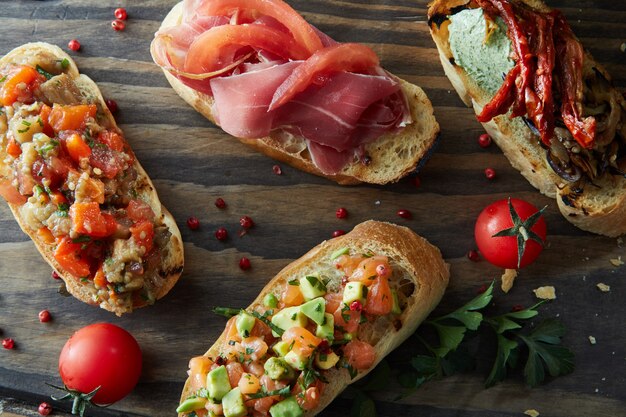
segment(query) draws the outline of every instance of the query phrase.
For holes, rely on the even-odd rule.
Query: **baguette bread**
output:
[[[147,174],[133,155],[129,166],[123,171],[137,176],[131,184],[136,200],[151,209],[154,215],[153,230],[162,230],[158,263],[151,268],[152,275],[148,277],[148,270],[142,278],[143,287],[125,292],[116,286],[114,291],[106,288],[98,288],[94,283],[94,276],[78,277],[69,272],[55,256],[60,237],[41,232],[37,227],[47,224],[34,213],[41,196],[31,195],[24,204],[9,203],[9,207],[21,228],[32,240],[43,257],[61,277],[69,293],[80,300],[120,315],[151,303],[167,294],[177,281],[183,269],[183,247],[180,233],[173,217],[160,202],[154,186]],[[96,106],[97,114],[87,123],[97,125],[122,136],[96,84],[88,77],[79,73],[77,66],[70,56],[58,47],[47,43],[38,42],[23,45],[12,50],[0,59],[0,69],[9,66],[24,65],[40,69],[53,77],[46,83],[57,82],[60,88],[39,94],[48,97],[57,97],[55,102],[42,103],[38,100],[25,111],[36,111],[37,106],[70,105],[90,104]],[[5,108],[0,125],[0,180],[10,178],[10,164],[27,156],[20,155],[17,159],[7,155],[7,145],[15,137],[6,109],[17,115],[21,110],[18,102]],[[116,262],[114,245],[125,240],[109,237],[99,242],[107,256]],[[80,166],[83,172],[90,172],[94,179],[99,168],[85,167],[89,162],[82,160]],[[105,287],[119,284],[108,282],[103,281]],[[78,202],[78,188],[72,193]],[[60,148],[59,137],[55,135],[57,141],[55,146]],[[107,182],[110,187],[118,177]],[[120,290],[120,294],[110,295],[103,292],[115,293]],[[32,143],[32,136],[25,141]],[[132,151],[128,148],[127,152],[132,155]],[[38,122],[43,126],[40,116]],[[57,214],[51,214],[50,220]],[[130,242],[134,238],[130,238],[125,241]],[[70,169],[80,169],[76,166]],[[43,155],[41,148],[38,152]],[[140,294],[143,298],[135,297]],[[68,217],[67,210],[64,216]]]
[[[304,416],[313,416],[320,412],[351,383],[363,377],[389,353],[411,335],[438,303],[443,295],[449,279],[449,265],[444,262],[438,249],[407,228],[388,223],[370,220],[357,225],[349,234],[323,242],[281,270],[264,288],[245,311],[262,313],[268,310],[264,300],[270,294],[279,295],[298,280],[306,276],[324,277],[328,293],[325,298],[331,299],[333,291],[341,294],[343,274],[332,258],[340,251],[356,254],[368,253],[387,257],[393,272],[389,280],[391,287],[397,290],[402,310],[400,314],[390,314],[377,316],[360,325],[353,337],[372,346],[375,357],[368,368],[351,377],[350,372],[341,363],[321,372],[325,383],[314,408],[304,412]],[[204,356],[214,361],[232,346],[233,325],[229,322],[226,329]],[[197,394],[193,373],[191,373],[182,392],[181,403]],[[369,299],[362,309],[368,312]],[[189,411],[178,413],[181,417],[186,416]],[[204,381],[206,376],[199,378]]]
[[[267,137],[256,139],[237,138],[243,143],[269,156],[306,172],[324,177],[343,185],[363,183],[383,184],[395,182],[419,168],[420,162],[425,162],[436,144],[439,131],[439,126],[434,116],[434,111],[428,98],[421,88],[403,80],[399,80],[402,89],[408,101],[413,122],[396,133],[387,133],[365,146],[365,153],[371,158],[369,163],[365,164],[357,159],[347,164],[339,173],[330,175],[324,173],[314,164],[303,138],[294,137],[287,141],[271,134]],[[187,86],[167,70],[163,69],[166,78],[176,92],[189,104],[213,123],[218,125],[213,110],[214,99],[209,95],[197,91]],[[181,23],[183,15],[183,2],[175,5],[162,22],[161,30]]]
[[[503,152],[513,166],[536,188],[546,196],[556,198],[559,209],[565,218],[580,229],[608,236],[618,236],[626,232],[626,180],[623,175],[612,175],[608,172],[583,185],[577,182],[569,182],[555,172],[547,160],[546,151],[537,136],[520,117],[510,118],[508,114],[503,114],[482,125]],[[455,63],[449,40],[449,16],[462,10],[470,4],[470,0],[436,0],[431,3],[428,12],[430,31],[437,48],[444,71],[462,100],[468,106],[472,106],[476,114],[480,114],[484,106],[491,101],[493,94],[484,88],[460,66]],[[609,93],[616,101],[617,108],[621,108],[621,120],[618,124],[617,134],[625,135],[626,117],[626,104],[621,94],[610,85]],[[585,51],[583,71],[600,73],[610,84],[610,77],[606,71],[589,53]],[[539,0],[515,0],[536,12],[547,13],[552,10]]]

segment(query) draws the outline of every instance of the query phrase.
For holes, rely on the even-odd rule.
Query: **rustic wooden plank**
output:
[[[564,341],[577,354],[575,373],[529,391],[518,377],[485,391],[481,383],[489,364],[480,363],[476,372],[430,383],[403,401],[394,402],[395,392],[376,393],[379,416],[486,417],[519,416],[528,408],[537,408],[542,416],[569,417],[626,415],[626,380],[623,372],[626,338],[622,321],[626,314],[624,268],[612,266],[610,260],[626,254],[616,240],[590,235],[572,227],[558,212],[554,201],[538,194],[495,148],[479,149],[475,139],[482,131],[471,110],[464,107],[443,73],[426,24],[427,0],[302,0],[290,1],[309,21],[338,40],[363,42],[375,49],[387,69],[424,87],[432,100],[442,132],[438,150],[420,172],[421,188],[415,188],[408,179],[385,187],[371,186],[341,187],[283,165],[281,177],[271,173],[274,162],[231,139],[186,105],[171,89],[149,56],[148,45],[163,16],[176,1],[158,0],[126,3],[130,18],[125,32],[115,33],[109,27],[114,6],[91,0],[3,2],[0,20],[0,54],[27,41],[46,40],[65,47],[70,37],[78,37],[84,48],[75,56],[80,69],[98,83],[106,97],[115,98],[120,106],[119,121],[142,164],[154,180],[162,200],[178,221],[186,247],[186,268],[180,282],[166,298],[123,319],[59,295],[49,269],[3,204],[0,210],[0,337],[14,337],[18,349],[0,353],[0,415],[36,415],[36,406],[54,392],[43,383],[59,383],[56,367],[60,348],[76,329],[99,320],[119,324],[135,334],[144,351],[144,370],[139,385],[129,397],[109,408],[90,411],[92,416],[172,416],[183,383],[189,357],[203,353],[221,331],[225,321],[209,312],[212,305],[246,306],[272,275],[337,229],[348,229],[369,217],[407,225],[439,246],[452,268],[452,282],[437,312],[447,312],[472,297],[477,287],[499,277],[501,271],[483,262],[473,263],[464,256],[473,246],[473,222],[479,211],[491,201],[513,195],[547,207],[549,245],[536,263],[523,270],[512,292],[505,296],[497,290],[495,310],[507,311],[512,305],[533,303],[532,289],[545,284],[556,285],[558,299],[543,308],[546,316],[559,316],[570,329]],[[586,47],[612,72],[617,86],[626,87],[626,62],[619,48],[626,34],[626,4],[609,0],[549,0],[549,4],[561,7]],[[416,349],[417,341],[411,339],[390,356],[390,363],[403,364]],[[333,403],[323,416],[345,416],[352,402],[348,393]],[[240,215],[251,215],[258,225],[246,236],[236,237]],[[203,225],[195,233],[185,227],[185,218],[196,214]],[[232,235],[227,242],[217,242],[212,233],[223,225]],[[52,323],[39,324],[36,313],[46,307],[54,316]],[[245,273],[237,268],[237,260],[244,255],[252,260],[253,268]],[[398,208],[410,208],[415,218],[406,222],[394,214]],[[489,183],[481,172],[487,166],[497,169],[498,179]],[[342,205],[351,212],[347,220],[335,219],[334,210]],[[229,203],[228,209],[219,211],[212,204],[219,195]],[[611,285],[610,293],[602,293],[595,287],[599,281]],[[599,342],[592,346],[586,337],[593,335]]]

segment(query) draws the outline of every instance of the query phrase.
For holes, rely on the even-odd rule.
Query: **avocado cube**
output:
[[[332,351],[328,353],[317,353],[315,360],[315,365],[322,370],[326,370],[330,369],[335,366],[338,362],[340,358],[337,354]]]
[[[209,398],[212,402],[216,403],[220,402],[223,398],[231,389],[230,382],[227,371],[226,367],[223,365],[214,369],[208,373],[206,386],[209,394]]]
[[[269,308],[276,308],[278,305],[278,298],[273,293],[269,293],[264,296],[263,302],[264,306],[268,307]]]
[[[238,315],[236,319],[236,328],[239,334],[243,339],[249,337],[252,330],[256,322],[256,318],[244,310],[242,310]]]
[[[366,286],[362,283],[358,281],[353,281],[347,283],[344,289],[343,296],[343,303],[349,306],[352,302],[357,301],[361,302],[363,305],[365,304],[368,290]]]
[[[283,357],[287,354],[290,348],[290,344],[287,342],[281,340],[274,344],[272,348],[273,350],[278,356]]]
[[[298,404],[297,400],[295,396],[291,396],[273,405],[270,409],[270,413],[271,417],[301,417],[304,413]]]
[[[290,380],[295,378],[295,372],[284,359],[279,358],[275,357],[271,357],[265,362],[264,367],[265,372],[272,380]]]
[[[308,363],[308,357],[304,357],[299,355],[292,350],[285,355],[284,360],[293,368],[297,370],[304,370]]]
[[[302,294],[306,300],[311,300],[315,298],[320,297],[326,294],[327,289],[323,282],[319,278],[315,276],[308,276],[299,279],[299,287]]]
[[[301,305],[300,308],[301,312],[320,326],[324,321],[324,316],[326,305],[326,300],[322,297],[317,297]]]
[[[391,313],[396,314],[401,314],[402,312],[399,303],[398,295],[396,290],[392,289],[391,292],[393,301]]]
[[[308,322],[307,318],[300,310],[300,306],[296,306],[292,307],[289,307],[282,310],[277,313],[272,317],[271,322],[276,326],[285,331],[293,327],[305,327]],[[279,337],[279,335],[272,330],[273,337]]]
[[[188,412],[199,409],[204,409],[207,399],[200,397],[193,397],[185,400],[177,407],[176,412],[179,413],[183,413]]]
[[[239,388],[234,388],[225,395],[222,400],[223,411],[225,417],[244,417],[247,413],[247,409],[244,403],[243,397],[241,393]]]
[[[334,316],[329,313],[325,313],[323,322],[317,326],[316,331],[316,336],[323,339],[331,341],[334,339]]]

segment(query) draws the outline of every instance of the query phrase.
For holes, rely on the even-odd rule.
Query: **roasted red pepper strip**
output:
[[[583,83],[582,78],[582,70],[584,55],[582,45],[575,37],[564,17],[560,12],[555,12],[555,31],[557,59],[556,64],[556,72],[558,76],[561,95],[561,111],[563,120],[566,126],[580,145],[591,150],[595,139],[596,121],[593,117],[582,118]]]

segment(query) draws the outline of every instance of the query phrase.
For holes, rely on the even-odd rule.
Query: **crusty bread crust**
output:
[[[439,249],[407,228],[388,223],[370,220],[357,225],[351,232],[343,236],[323,242],[298,259],[286,266],[268,283],[247,309],[252,311],[263,306],[263,298],[270,292],[278,293],[286,286],[288,281],[320,270],[331,265],[330,256],[336,250],[345,247],[351,248],[351,252],[361,253],[369,250],[373,253],[389,256],[394,273],[399,270],[403,279],[408,279],[415,285],[415,289],[407,301],[407,306],[397,318],[396,324],[380,330],[372,337],[377,341],[374,346],[376,353],[376,361],[371,370],[389,353],[410,336],[440,301],[448,284],[449,276],[449,265],[444,262]],[[359,373],[357,377],[351,380],[347,369],[330,369],[325,376],[329,382],[324,388],[319,405],[316,409],[306,412],[305,416],[313,416],[320,412],[350,384],[366,375],[369,371]],[[228,342],[225,331],[204,355],[215,358]],[[191,396],[189,379],[187,380],[181,396],[181,401]],[[328,286],[339,286],[340,282],[330,282]]]
[[[614,176],[593,182],[601,187],[586,186],[583,193],[575,193],[567,187],[567,183],[552,170],[546,159],[546,152],[528,127],[518,118],[512,119],[507,115],[501,115],[482,125],[515,168],[536,188],[545,195],[556,199],[558,207],[565,218],[580,229],[608,236],[618,236],[626,232],[626,178]],[[438,15],[449,15],[452,8],[468,4],[470,0],[436,0],[430,5],[428,13],[431,35],[438,49],[440,58],[444,71],[462,100],[468,106],[472,106],[477,115],[491,99],[491,95],[483,89],[459,66],[455,65],[449,43],[448,20],[439,25],[432,19]],[[519,0],[539,11],[546,12],[552,10],[539,0]],[[604,73],[607,73],[593,58],[589,53],[585,51],[585,60],[591,62]]]
[[[343,185],[357,184],[362,182],[380,184],[396,182],[406,175],[416,170],[419,163],[430,155],[430,149],[435,145],[439,130],[439,126],[434,116],[434,110],[428,98],[422,89],[405,81],[399,80],[409,104],[413,122],[397,134],[387,133],[365,147],[366,152],[371,158],[371,163],[366,165],[358,161],[351,162],[337,175],[324,175],[314,164],[302,139],[298,139],[301,146],[291,146],[287,148],[278,140],[270,136],[258,139],[236,138],[243,143],[273,158],[309,173],[324,177]],[[175,91],[189,104],[213,123],[217,124],[212,113],[213,98],[188,87],[166,70],[163,70],[167,79]],[[162,22],[161,29],[180,24],[182,17],[182,2],[174,6]]]
[[[162,279],[162,284],[155,295],[155,299],[160,299],[170,291],[182,273],[184,260],[184,253],[181,235],[173,217],[161,204],[153,184],[145,171],[136,159],[133,165],[137,172],[137,182],[138,198],[149,204],[155,214],[155,223],[167,226],[171,234],[167,249],[167,254],[163,259],[158,273]],[[117,127],[114,118],[108,109],[100,91],[95,83],[88,77],[79,73],[77,66],[71,57],[57,46],[41,42],[25,44],[12,50],[0,59],[0,66],[8,63],[37,65],[36,63],[67,59],[69,66],[64,70],[73,80],[85,98],[89,97],[90,103],[97,103],[111,126]],[[32,240],[43,257],[58,273],[63,280],[69,293],[83,302],[94,305],[99,305],[93,301],[91,292],[78,280],[63,269],[54,257],[54,246],[43,242],[37,235],[25,222],[20,210],[21,206],[13,204],[8,205],[21,228]],[[114,313],[119,316],[130,311],[128,309],[106,303],[102,303],[101,307]],[[145,305],[134,306],[139,308]]]

